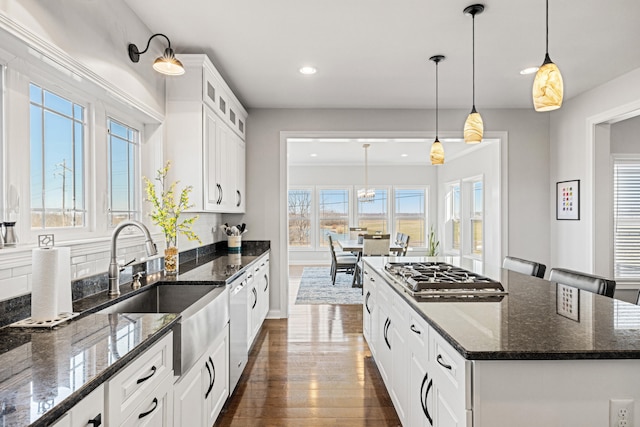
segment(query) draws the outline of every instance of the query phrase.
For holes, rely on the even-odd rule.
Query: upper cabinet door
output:
[[[186,69],[185,75],[178,78],[167,80],[166,138],[164,142],[165,161],[169,160],[173,163],[170,175],[171,181],[179,180],[182,184],[194,187],[189,201],[195,206],[190,210],[199,211],[227,213],[244,212],[245,200],[244,194],[245,184],[244,170],[245,164],[244,136],[247,113],[210,61],[206,55],[179,55]]]

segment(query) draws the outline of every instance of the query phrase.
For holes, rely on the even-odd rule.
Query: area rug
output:
[[[351,288],[352,284],[353,276],[342,272],[337,274],[335,286],[331,283],[330,267],[305,267],[302,274],[300,285],[295,304],[362,304],[363,297],[361,288]]]

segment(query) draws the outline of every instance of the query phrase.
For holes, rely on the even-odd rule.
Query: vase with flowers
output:
[[[180,220],[180,215],[187,209],[193,206],[189,204],[189,195],[192,190],[192,186],[187,186],[181,190],[177,202],[175,197],[178,180],[167,186],[166,178],[171,165],[168,161],[164,167],[157,170],[155,181],[159,181],[160,193],[156,194],[156,184],[147,177],[143,177],[147,197],[146,200],[152,204],[153,210],[150,214],[152,222],[160,227],[164,234],[166,243],[164,263],[165,269],[165,274],[174,275],[178,273],[179,261],[179,253],[177,245],[179,233],[183,235],[189,240],[201,242],[198,236],[193,232],[192,227],[198,216],[194,216]]]

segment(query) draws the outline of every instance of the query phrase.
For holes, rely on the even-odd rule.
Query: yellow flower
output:
[[[199,216],[196,216],[179,221],[179,217],[182,212],[193,206],[189,204],[189,194],[193,188],[191,185],[181,189],[179,200],[176,204],[175,197],[175,189],[178,183],[177,181],[172,183],[166,189],[165,184],[165,180],[171,165],[169,160],[164,167],[158,169],[155,180],[159,181],[162,191],[159,196],[156,192],[156,186],[149,178],[143,177],[145,185],[145,191],[147,196],[146,200],[152,204],[154,209],[150,214],[152,221],[162,229],[168,244],[176,245],[178,233],[183,234],[188,240],[202,243],[198,236],[192,231],[192,226]]]

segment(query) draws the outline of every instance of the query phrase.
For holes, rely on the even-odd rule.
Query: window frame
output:
[[[463,249],[462,255],[466,258],[470,258],[476,260],[484,260],[485,213],[485,187],[483,174],[465,178],[462,181],[461,207],[462,215],[461,221],[462,227],[461,245]],[[481,217],[482,225],[482,234],[483,238],[482,243],[483,249],[481,253],[477,254],[473,252],[473,232],[472,221],[477,218],[474,212],[474,184],[480,182],[482,185],[482,213]]]
[[[319,185],[314,187],[316,203],[315,201],[315,221],[312,225],[313,229],[315,226],[316,243],[314,247],[317,251],[328,249],[328,243],[325,247],[323,244],[323,238],[320,225],[321,218],[320,213],[320,193],[324,190],[343,190],[347,192],[348,201],[347,214],[347,228],[351,226],[353,219],[353,186]]]
[[[385,234],[391,234],[392,230],[392,224],[389,222],[392,222],[392,192],[393,187],[389,185],[385,186],[380,185],[378,186],[370,186],[375,190],[377,195],[379,190],[385,190],[387,195],[386,200],[386,215],[387,229]],[[352,220],[354,225],[358,227],[362,226],[359,221],[359,209],[358,211],[359,202],[357,198],[357,190],[362,186],[353,185],[352,196],[354,201],[353,206],[353,215]],[[366,230],[369,232],[372,230]]]
[[[633,164],[637,165],[640,174],[640,155],[636,154],[613,154],[611,157],[611,216],[612,220],[611,225],[611,272],[613,279],[617,282],[637,283],[640,279],[640,271],[635,275],[629,274],[625,275],[621,275],[617,265],[619,264],[617,254],[617,227],[619,222],[616,198],[617,193],[616,189],[617,177],[616,169],[619,164]],[[640,229],[640,216],[637,220],[627,219],[622,222],[626,225],[637,225]]]
[[[107,195],[106,224],[107,228],[114,229],[116,226],[112,224],[112,190],[111,167],[112,163],[111,154],[111,137],[109,123],[112,120],[123,126],[136,132],[137,137],[134,146],[134,158],[133,162],[134,170],[134,178],[133,189],[134,193],[133,202],[134,202],[133,211],[128,211],[134,213],[133,219],[140,220],[142,216],[142,205],[145,199],[143,192],[141,166],[142,168],[141,154],[144,137],[143,131],[144,127],[142,124],[131,119],[123,120],[118,112],[107,109],[105,112],[105,126],[107,159]]]
[[[392,203],[391,232],[394,234],[391,234],[392,241],[395,240],[395,236],[400,231],[396,229],[396,220],[397,216],[396,207],[396,194],[397,190],[424,190],[424,229],[423,236],[421,236],[421,240],[424,244],[419,246],[412,244],[413,240],[409,240],[409,247],[420,248],[424,248],[428,247],[428,242],[427,238],[429,229],[429,209],[430,185],[398,185],[393,187]]]
[[[289,192],[293,190],[303,190],[310,191],[311,195],[310,222],[311,226],[310,225],[309,239],[310,241],[309,246],[294,246],[290,244],[289,228],[287,228],[287,244],[291,250],[300,251],[316,251],[317,232],[317,228],[315,225],[316,218],[315,217],[316,195],[315,186],[295,186],[287,188],[287,227],[289,226],[289,213],[288,209],[289,205]]]
[[[445,183],[444,223],[443,250],[446,255],[453,255],[458,256],[463,253],[462,220],[462,180],[454,180]],[[455,206],[454,199],[451,192],[454,187],[457,187],[460,195],[458,216],[460,237],[459,235],[459,248],[455,248],[453,244],[453,222],[455,218]]]

